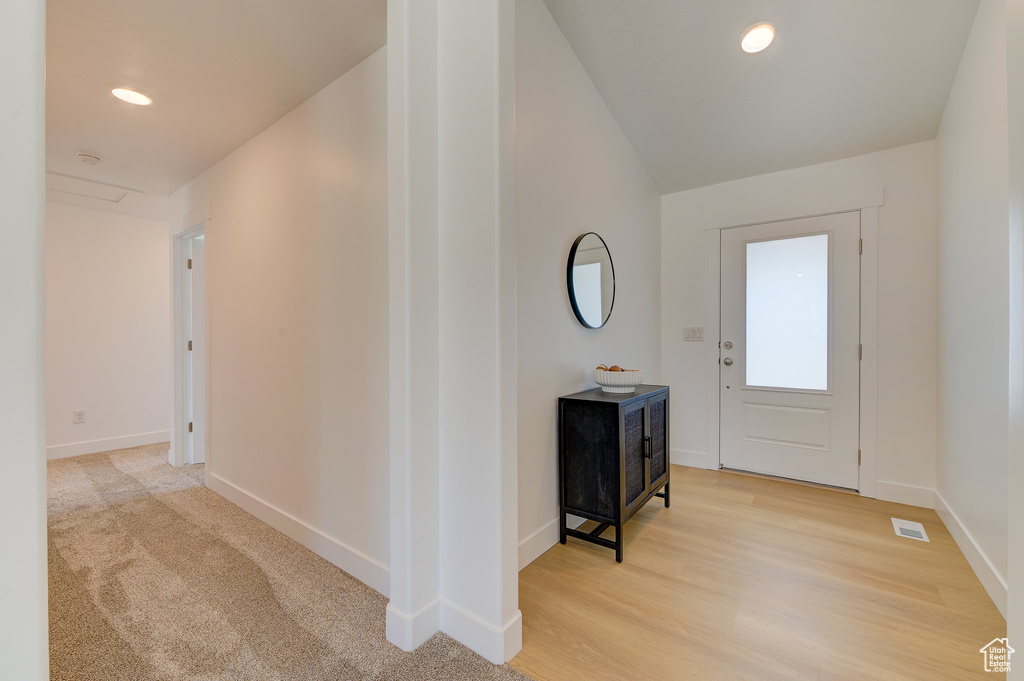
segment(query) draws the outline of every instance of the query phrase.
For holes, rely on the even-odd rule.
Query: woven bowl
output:
[[[643,370],[626,370],[619,372],[615,372],[599,369],[595,369],[593,373],[594,381],[601,386],[603,392],[612,393],[634,393],[635,387],[643,382]]]

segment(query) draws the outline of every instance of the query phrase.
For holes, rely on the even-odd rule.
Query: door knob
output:
[[[732,358],[727,357],[723,359],[723,364],[726,366],[730,366],[734,363],[733,362]]]

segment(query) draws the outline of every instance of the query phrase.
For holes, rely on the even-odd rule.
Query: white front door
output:
[[[721,246],[720,463],[724,467],[853,489],[859,488],[859,368],[860,212],[852,212],[721,230]]]
[[[205,241],[204,234],[191,238],[192,267],[189,271],[191,278],[191,311],[190,320],[192,351],[189,355],[190,361],[190,420],[193,424],[193,430],[189,434],[190,443],[188,464],[205,463],[206,417],[206,401],[205,292]]]

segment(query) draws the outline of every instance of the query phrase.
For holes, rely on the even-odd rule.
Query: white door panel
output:
[[[824,450],[829,447],[830,410],[748,402],[744,402],[743,440]]]
[[[859,263],[860,212],[854,212],[721,230],[721,406],[720,461],[726,467],[854,489],[859,487]]]

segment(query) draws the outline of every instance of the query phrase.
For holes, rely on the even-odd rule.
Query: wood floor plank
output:
[[[652,501],[625,525],[625,562],[616,564],[613,551],[575,540],[552,548],[520,573],[520,604],[524,625],[524,646],[511,665],[538,681],[697,679],[716,681],[866,681],[933,681],[1001,678],[984,670],[980,648],[994,638],[1005,636],[1006,624],[935,512],[829,490],[738,474],[672,466],[672,507]],[[919,542],[895,536],[890,517],[922,522],[931,541]]]

